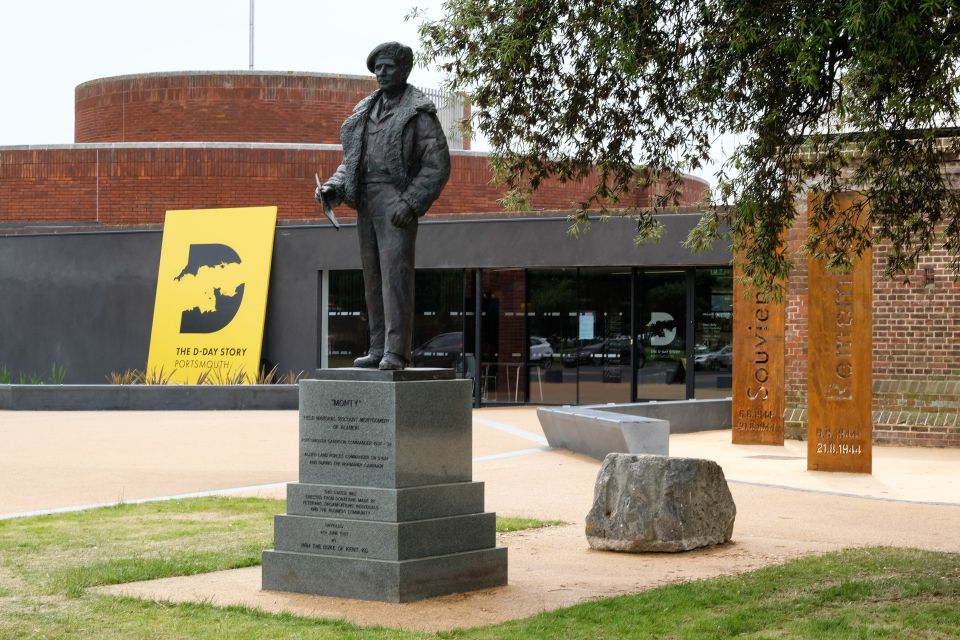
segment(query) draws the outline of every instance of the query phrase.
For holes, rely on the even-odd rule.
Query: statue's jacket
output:
[[[386,155],[389,174],[402,199],[418,217],[424,215],[447,182],[450,172],[450,160],[447,142],[436,114],[436,107],[426,96],[412,85],[408,85],[397,106],[386,133]],[[378,90],[359,102],[341,127],[340,136],[343,149],[343,162],[325,185],[333,187],[338,199],[357,210],[362,196],[362,168],[365,134],[369,111],[376,104],[382,91]]]

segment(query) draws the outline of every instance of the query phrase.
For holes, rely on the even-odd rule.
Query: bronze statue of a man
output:
[[[379,89],[358,103],[340,129],[343,162],[315,195],[334,207],[342,201],[356,210],[370,337],[368,353],[354,361],[354,366],[387,370],[402,369],[410,363],[414,312],[414,259],[418,220],[439,195],[449,176],[450,162],[448,146],[433,103],[417,89],[406,82],[413,65],[413,49],[396,42],[387,42],[375,47],[366,60],[367,68],[376,75]]]

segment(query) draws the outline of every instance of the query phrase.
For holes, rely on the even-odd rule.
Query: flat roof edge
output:
[[[165,77],[235,76],[301,77],[309,77],[368,81],[372,82],[376,79],[374,75],[360,75],[288,70],[284,71],[276,70],[248,70],[190,70],[149,72],[100,77],[88,80],[76,85],[77,90],[87,86],[101,83]]]

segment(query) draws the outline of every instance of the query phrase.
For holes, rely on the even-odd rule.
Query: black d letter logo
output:
[[[203,300],[198,302],[191,308],[182,310],[180,333],[215,333],[228,325],[236,315],[240,307],[244,291],[244,283],[231,284],[228,269],[229,265],[241,263],[241,259],[231,247],[221,244],[192,244],[189,249],[188,263],[174,280],[179,281],[188,276],[196,277],[203,284]]]

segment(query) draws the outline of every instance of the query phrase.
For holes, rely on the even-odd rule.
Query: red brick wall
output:
[[[358,102],[376,88],[374,77],[344,76],[302,73],[276,74],[233,72],[147,74],[100,79],[80,84],[75,91],[75,143],[98,142],[212,141],[339,144],[339,127]]]
[[[162,222],[166,210],[278,204],[282,218],[305,218],[318,212],[312,198],[313,172],[330,173],[335,167],[340,151],[165,146],[156,148],[123,146],[116,148],[89,148],[77,147],[52,150],[0,150],[0,222],[32,222],[51,221],[96,222],[108,225],[130,225]]]
[[[806,197],[796,200],[797,216],[795,225],[788,233],[788,251],[794,264],[787,283],[785,295],[786,309],[785,336],[784,344],[785,354],[786,396],[785,401],[785,429],[788,437],[806,439],[807,355],[808,334],[807,330],[808,310],[808,273],[807,260],[801,255],[806,236],[807,204]]]
[[[883,280],[881,276],[889,247],[877,247],[874,251],[874,341],[876,346],[883,347],[881,357],[875,358],[874,375],[876,379],[890,379],[931,381],[960,379],[960,285],[948,271],[949,258],[945,251],[939,250],[921,258],[916,272],[893,280]]]
[[[280,219],[303,219],[318,216],[319,210],[312,198],[315,171],[324,179],[333,173],[342,156],[339,147],[327,148],[307,146],[271,147],[189,144],[146,145],[131,144],[115,146],[76,146],[0,149],[0,222],[96,222],[109,225],[128,225],[162,223],[165,210],[266,205],[278,205]],[[492,186],[486,154],[454,152],[452,178],[428,215],[470,216],[504,211],[497,201],[504,191]],[[546,184],[532,199],[535,210],[567,210],[589,193],[589,184]],[[704,188],[702,181],[690,179],[683,205],[697,202]],[[356,214],[344,206],[336,213],[346,221]],[[636,200],[643,203],[652,196],[638,192]]]
[[[46,149],[0,150],[0,222],[16,223],[21,222],[71,221],[92,222],[96,220],[97,180],[97,151],[93,150],[63,147]]]
[[[881,245],[873,249],[873,409],[874,441],[879,444],[899,444],[915,446],[960,446],[960,284],[947,269],[948,257],[944,250],[935,250],[922,258],[916,272],[893,280],[883,279],[883,268],[889,247]],[[808,293],[806,260],[798,256],[806,235],[806,201],[798,202],[798,223],[789,236],[789,247],[794,259],[794,268],[787,286],[787,317],[785,343],[787,367],[786,425],[789,437],[806,438],[807,352],[807,307],[816,303],[816,292]]]

